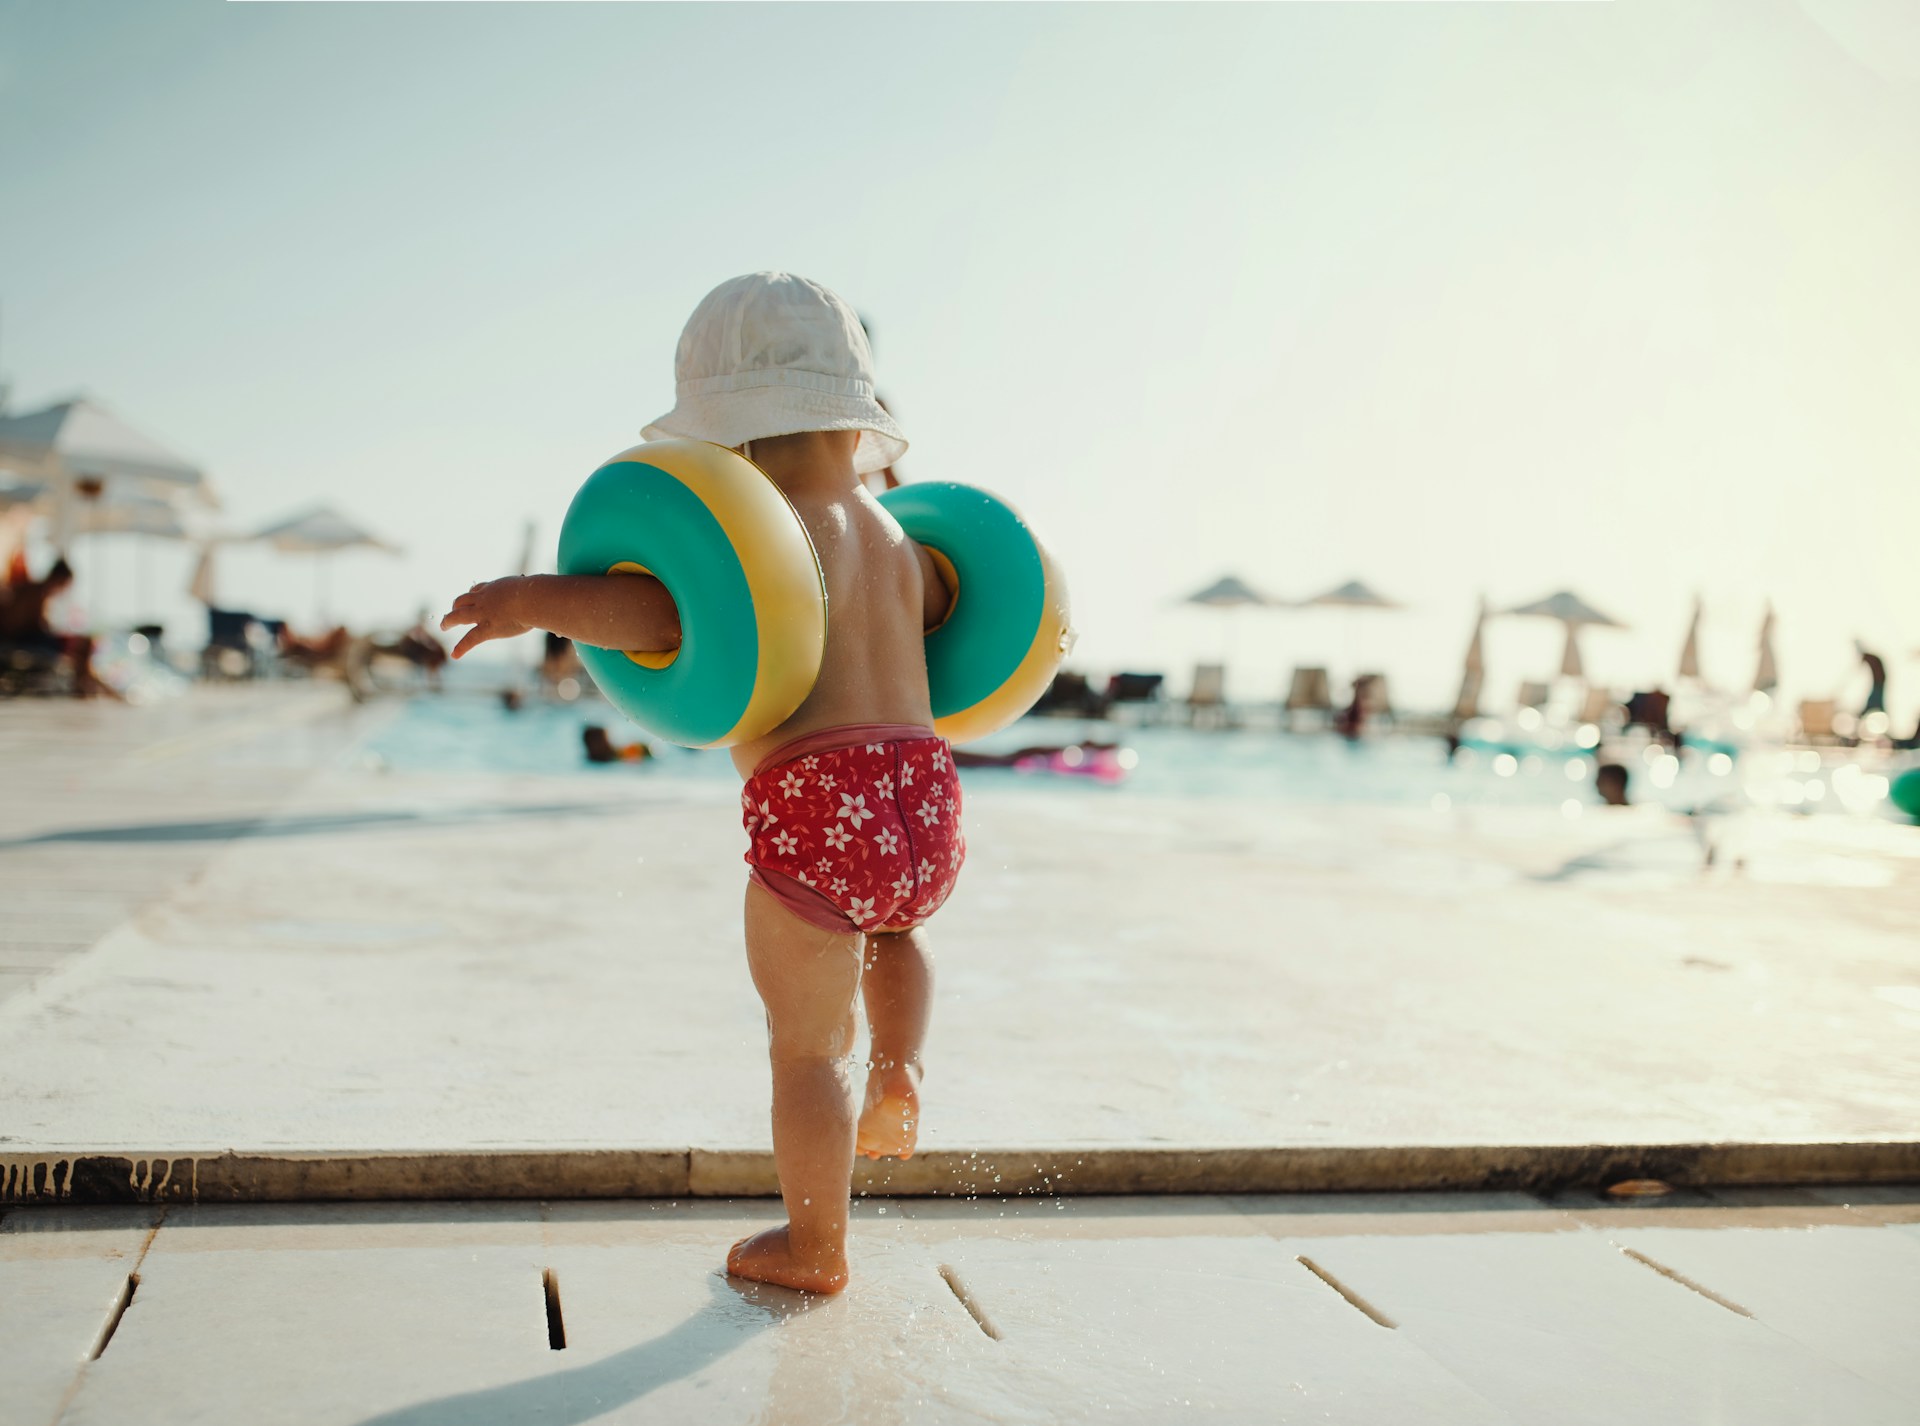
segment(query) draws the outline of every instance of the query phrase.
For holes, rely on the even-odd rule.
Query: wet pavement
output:
[[[1920,1188],[1701,1192],[1619,1204],[1585,1195],[1323,1195],[986,1201],[862,1199],[855,1208],[853,1288],[829,1300],[729,1280],[715,1273],[728,1242],[775,1219],[773,1204],[754,1201],[10,1209],[0,1221],[0,1372],[9,1424],[297,1422],[305,1426],[512,1426],[540,1422],[846,1423],[1136,1421],[1391,1423],[1909,1423],[1920,1418]]]

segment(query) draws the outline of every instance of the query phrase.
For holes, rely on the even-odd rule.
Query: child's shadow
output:
[[[587,1422],[719,1360],[758,1332],[817,1306],[826,1298],[733,1281],[714,1275],[710,1281],[711,1303],[662,1335],[592,1362],[506,1385],[432,1399],[367,1418],[360,1426],[522,1426],[526,1423],[565,1426]]]

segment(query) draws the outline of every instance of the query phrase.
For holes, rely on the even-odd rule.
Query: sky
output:
[[[1068,572],[1084,667],[1167,669],[1180,689],[1194,660],[1230,656],[1235,697],[1276,697],[1294,663],[1386,669],[1403,705],[1449,704],[1478,599],[1502,608],[1570,587],[1629,627],[1585,636],[1589,672],[1624,687],[1668,683],[1695,596],[1708,677],[1747,682],[1764,605],[1774,602],[1787,697],[1861,694],[1855,637],[1887,655],[1903,717],[1920,701],[1920,9],[1898,0],[1622,0],[1610,5],[282,6],[147,0],[0,0],[0,366],[17,412],[84,390],[211,472],[225,528],[244,531],[324,499],[406,547],[404,556],[343,555],[327,580],[328,614],[388,625],[516,565],[526,521],[546,552],[579,481],[671,405],[674,340],[701,294],[739,271],[791,269],[834,286],[870,319],[882,389],[913,442],[902,473],[985,485],[1019,504]],[[184,550],[114,540],[78,550],[85,596],[104,618],[161,608],[182,646],[198,642]],[[1295,599],[1359,576],[1407,607],[1373,615],[1261,610],[1228,619],[1177,601],[1226,571]],[[222,602],[313,622],[318,594],[311,560],[228,547],[219,570]],[[1557,667],[1558,631],[1515,618],[1489,632],[1489,698]]]

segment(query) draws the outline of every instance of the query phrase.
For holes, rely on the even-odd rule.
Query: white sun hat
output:
[[[736,448],[751,440],[817,430],[860,430],[863,434],[855,455],[855,473],[864,474],[890,466],[907,450],[907,439],[876,397],[870,346],[857,314],[843,299],[819,283],[784,272],[760,272],[729,279],[701,300],[681,334],[675,356],[676,405],[643,429],[646,440],[685,436]]]

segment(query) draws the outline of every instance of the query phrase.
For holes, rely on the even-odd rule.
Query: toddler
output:
[[[809,1291],[835,1293],[847,1284],[846,1242],[852,1158],[912,1155],[933,979],[925,922],[947,899],[964,858],[960,790],[949,745],[934,733],[922,637],[945,616],[951,596],[926,550],[911,540],[866,489],[862,476],[888,468],[907,448],[902,431],[875,398],[869,345],[855,312],[829,289],[786,273],[758,273],[724,282],[699,304],[681,336],[675,362],[677,405],[642,432],[645,438],[694,437],[741,450],[780,486],[810,534],[824,574],[830,616],[819,680],[784,725],[730,751],[744,780],[743,815],[749,842],[744,932],[749,970],[767,1010],[772,1068],[772,1142],[788,1223],[735,1243],[726,1263],[731,1274]],[[459,598],[441,626],[471,625],[453,653],[538,628],[612,650],[665,651],[679,646],[679,617],[664,585],[647,574],[513,577],[477,585]],[[864,1000],[871,1041],[870,1066],[858,1114],[850,1074],[857,998]]]

